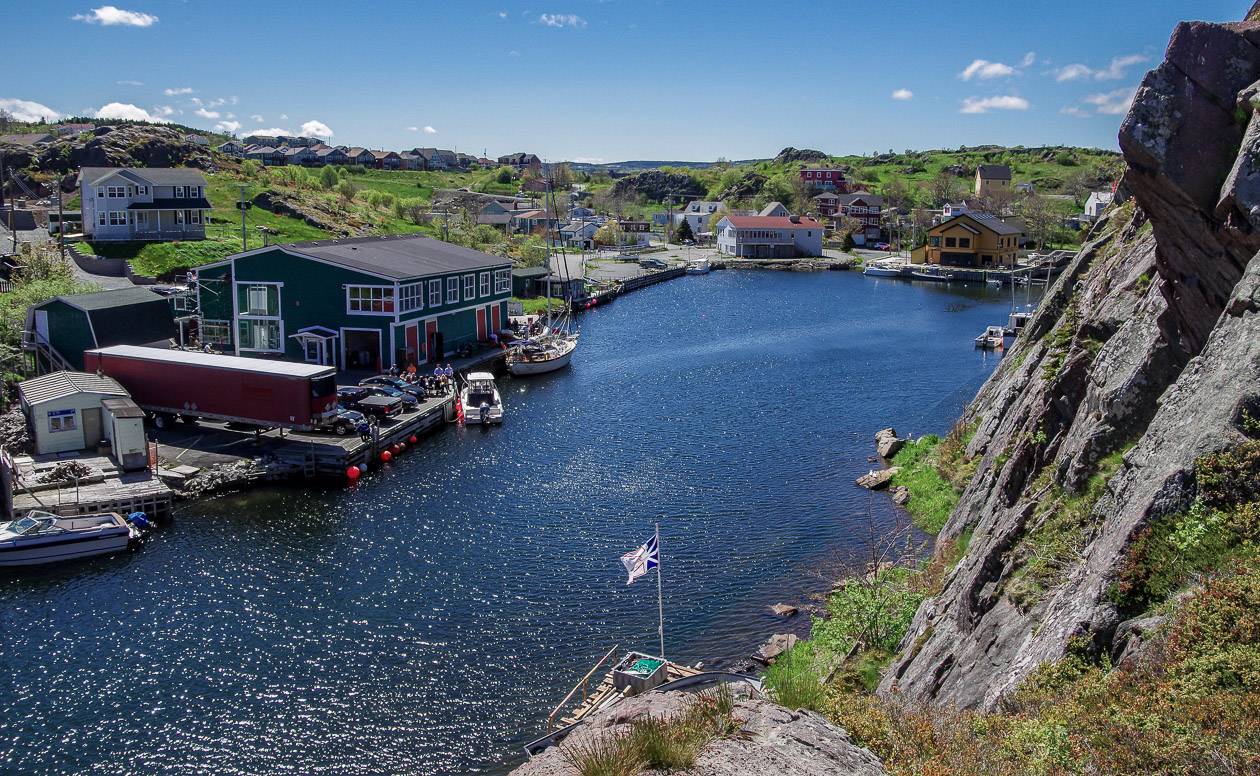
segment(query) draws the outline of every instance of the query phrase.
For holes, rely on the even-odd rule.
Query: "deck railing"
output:
[[[618,649],[618,645],[614,645],[578,682],[548,716],[547,723],[548,730],[553,727],[555,718],[573,698],[576,693],[581,690],[583,703],[587,702],[589,695],[589,681],[598,670],[615,655]]]

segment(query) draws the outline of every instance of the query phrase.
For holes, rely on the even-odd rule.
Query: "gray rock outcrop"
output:
[[[1154,519],[1186,509],[1194,497],[1194,460],[1242,441],[1241,408],[1260,401],[1260,173],[1260,114],[1253,105],[1260,78],[1260,22],[1217,24],[1190,22],[1176,27],[1164,62],[1146,76],[1119,134],[1128,168],[1119,200],[1041,303],[1038,313],[965,414],[976,430],[966,453],[978,460],[976,472],[940,536],[950,540],[971,529],[969,551],[947,578],[942,593],[922,604],[879,690],[964,707],[996,708],[1042,663],[1063,657],[1070,641],[1102,652],[1124,647],[1133,630],[1118,627],[1143,613],[1120,610],[1107,596],[1134,537]],[[1071,501],[1082,516],[1077,523],[1046,524]],[[1049,545],[1057,549],[1048,571],[1030,572],[1033,557],[1042,561]]]

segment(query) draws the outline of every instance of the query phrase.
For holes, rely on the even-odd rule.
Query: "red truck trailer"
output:
[[[179,418],[189,421],[205,418],[308,431],[336,413],[338,401],[334,367],[188,351],[121,345],[84,351],[85,371],[99,372],[118,381],[129,393],[136,404],[150,413],[159,428]]]

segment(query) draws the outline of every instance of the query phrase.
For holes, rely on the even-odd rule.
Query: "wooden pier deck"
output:
[[[599,683],[591,690],[589,683],[601,666],[616,656],[618,647],[614,646],[573,688],[553,711],[548,719],[548,728],[566,727],[574,724],[619,698],[628,697],[630,688],[618,692],[614,685],[613,670],[617,663],[613,662]],[[666,672],[665,682],[670,682],[702,673],[701,669],[690,667],[665,660]],[[581,701],[568,715],[560,716],[581,691]]]

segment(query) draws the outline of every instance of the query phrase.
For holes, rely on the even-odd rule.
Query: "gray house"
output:
[[[192,168],[115,168],[85,167],[80,172],[79,179],[84,231],[93,241],[116,240],[177,240],[204,239],[206,223],[212,207],[206,196],[206,180],[200,171]]]

